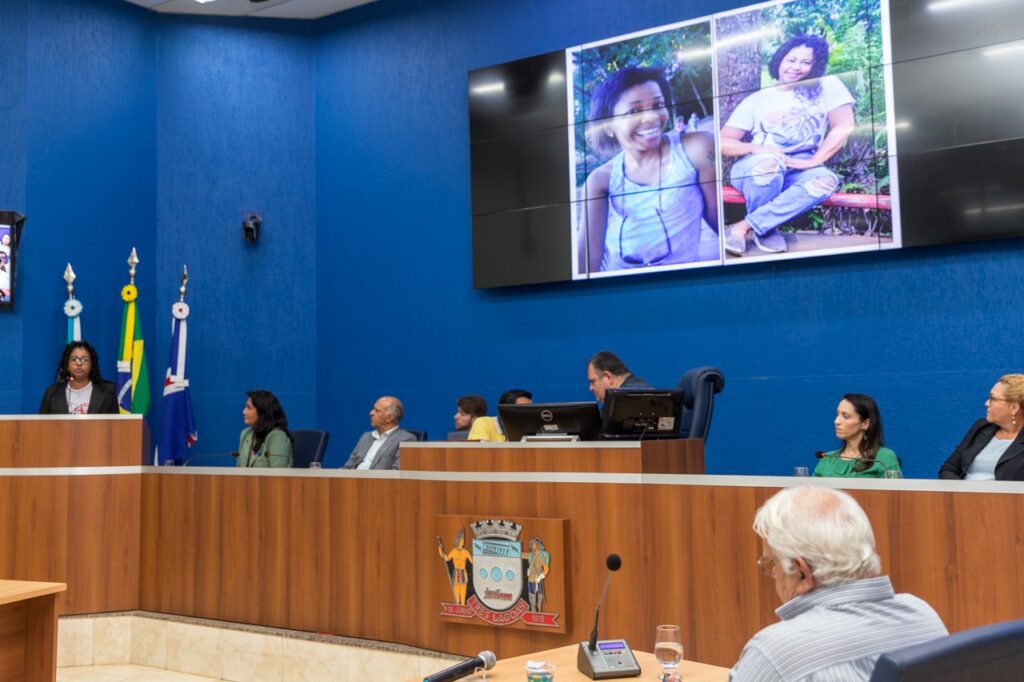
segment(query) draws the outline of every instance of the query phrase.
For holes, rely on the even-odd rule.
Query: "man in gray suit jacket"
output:
[[[400,399],[386,395],[377,400],[369,414],[371,424],[375,430],[362,434],[343,469],[398,469],[400,462],[399,444],[403,442],[416,441],[415,435],[399,427],[399,423],[404,415],[404,409]]]

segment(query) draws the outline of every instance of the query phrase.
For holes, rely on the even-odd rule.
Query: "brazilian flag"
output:
[[[124,303],[117,367],[117,389],[120,414],[144,414],[148,411],[151,401],[149,378],[145,355],[141,326],[136,305],[137,289],[132,283],[122,288],[121,296]]]

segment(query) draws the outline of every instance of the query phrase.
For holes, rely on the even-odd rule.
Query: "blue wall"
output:
[[[97,341],[107,375],[112,374],[126,256],[132,245],[139,248],[141,304],[155,390],[167,358],[169,315],[183,262],[191,267],[190,371],[201,439],[196,452],[223,452],[235,448],[245,389],[261,386],[279,393],[294,427],[319,426],[333,432],[328,464],[339,465],[362,430],[374,398],[388,392],[404,398],[408,425],[440,436],[449,429],[456,396],[477,391],[493,402],[506,387],[525,386],[543,400],[587,399],[584,362],[596,350],[610,347],[653,384],[674,384],[685,368],[714,363],[727,375],[709,442],[709,469],[720,473],[787,473],[833,443],[831,421],[842,392],[871,392],[883,407],[889,439],[911,475],[930,476],[976,416],[994,379],[1022,365],[1014,344],[1024,242],[1015,241],[835,258],[498,291],[474,291],[471,282],[466,75],[468,70],[672,21],[740,6],[742,2],[530,0],[385,0],[317,22],[232,21],[158,15],[117,0],[11,0],[0,7],[0,83],[10,95],[1,115],[0,205],[29,215],[20,261],[16,311],[0,315],[0,348],[21,362],[0,362],[0,412],[34,411],[62,343],[63,262],[75,263],[87,337]],[[246,209],[262,212],[266,228],[258,244],[242,243],[239,224]]]
[[[832,423],[836,404],[844,391],[874,394],[883,410],[890,443],[903,458],[908,475],[931,476],[974,419],[984,414],[982,402],[998,375],[1022,368],[1014,338],[1021,325],[1014,301],[1022,282],[1021,241],[730,268],[725,270],[493,291],[473,291],[471,279],[466,71],[675,20],[738,7],[744,2],[599,2],[579,0],[406,2],[387,0],[322,21],[317,48],[317,163],[320,282],[319,336],[334,341],[319,348],[321,424],[332,430],[335,456],[366,427],[365,413],[375,396],[391,391],[406,401],[407,425],[439,435],[450,428],[455,396],[477,391],[493,402],[506,387],[524,386],[544,400],[587,399],[584,365],[591,352],[605,348],[616,350],[638,374],[657,384],[673,384],[688,367],[712,363],[725,371],[728,386],[719,399],[708,449],[710,471],[725,473],[791,473],[793,465],[813,465],[813,452],[834,446]]]
[[[314,51],[310,23],[300,22],[233,21],[166,16],[160,26],[157,86],[157,223],[156,352],[150,364],[155,376],[164,376],[169,350],[170,305],[176,300],[183,263],[189,266],[189,373],[200,440],[195,453],[224,452],[237,449],[246,389],[267,388],[280,396],[293,428],[315,427],[316,351],[316,264],[314,99],[313,95]],[[259,241],[243,242],[241,225],[246,211],[261,212],[264,222]]]
[[[7,412],[36,411],[42,389],[51,382],[63,343],[66,320],[60,308],[66,296],[62,277],[67,260],[72,262],[78,275],[76,294],[85,302],[84,333],[97,345],[106,375],[113,376],[120,316],[120,288],[127,280],[127,256],[134,245],[151,269],[140,268],[139,287],[151,289],[153,279],[155,194],[155,150],[153,78],[156,36],[151,15],[121,1],[9,0],[0,11],[4,48],[0,72],[9,109],[4,106],[0,204],[29,216],[19,254],[15,311],[0,315],[0,348],[17,362],[0,362],[0,408]],[[154,333],[149,319],[142,321],[146,335]]]

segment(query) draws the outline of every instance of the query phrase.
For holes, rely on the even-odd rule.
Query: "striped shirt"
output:
[[[775,611],[781,621],[761,630],[747,643],[729,677],[730,682],[854,682],[870,678],[876,660],[883,653],[944,636],[948,633],[939,616],[926,602],[910,594],[895,594],[887,575],[828,587],[821,587],[792,599]]]

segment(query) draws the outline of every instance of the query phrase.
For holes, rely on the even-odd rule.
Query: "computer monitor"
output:
[[[683,403],[683,391],[679,389],[620,388],[606,390],[602,420],[601,438],[606,439],[635,440],[679,438]]]
[[[518,442],[524,438],[549,439],[568,439],[575,435],[579,440],[590,441],[597,440],[600,432],[601,424],[600,414],[594,402],[573,402],[523,405],[498,405],[499,417],[509,442]]]

